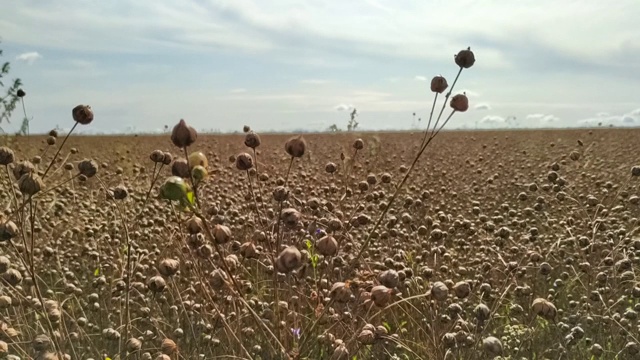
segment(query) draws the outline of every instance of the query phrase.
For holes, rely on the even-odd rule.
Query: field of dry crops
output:
[[[46,170],[63,138],[39,137],[5,139],[0,155],[2,187],[0,198],[4,216],[0,224],[0,356],[13,359],[303,359],[637,359],[640,355],[640,280],[634,276],[640,264],[640,167],[640,130],[602,130],[443,132],[432,142],[396,195],[396,189],[409,169],[424,135],[417,133],[304,134],[305,145],[287,135],[261,135],[258,144],[256,134],[202,135],[184,151],[174,146],[169,136],[70,137],[50,170]],[[195,195],[185,184],[194,182]]]

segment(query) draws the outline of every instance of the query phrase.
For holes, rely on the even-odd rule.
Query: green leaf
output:
[[[311,250],[312,246],[312,244],[311,240],[307,239],[305,239],[304,242],[305,246],[306,244],[307,250]]]
[[[94,271],[94,276],[97,277],[100,275],[100,269],[98,268],[97,267]]]
[[[388,332],[391,332],[392,328],[391,330],[391,327],[388,322],[383,322],[382,324]]]
[[[195,195],[193,191],[188,191],[187,194],[187,199],[191,205],[195,205]]]
[[[402,321],[399,326],[400,329],[404,328],[404,327],[407,323],[406,319],[405,321]]]

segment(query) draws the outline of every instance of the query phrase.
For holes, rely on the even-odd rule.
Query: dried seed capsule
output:
[[[78,163],[77,167],[79,171],[80,174],[85,176],[88,178],[90,178],[96,175],[98,169],[98,165],[94,160],[86,159]]]
[[[464,112],[468,110],[469,105],[467,96],[464,94],[457,94],[451,99],[450,103],[451,109],[452,107],[455,111]]]
[[[19,230],[17,226],[13,221],[10,220],[5,222],[0,223],[0,242],[6,241],[11,239],[15,237],[18,233]]]
[[[472,51],[471,52],[470,47],[465,50],[461,50],[455,57],[455,63],[459,66],[463,68],[469,68],[474,65],[475,61],[475,57],[473,52]]]
[[[173,259],[162,259],[158,265],[158,270],[161,275],[168,277],[175,275],[179,269],[179,264],[181,263],[177,260]]]
[[[177,176],[183,178],[189,178],[190,171],[189,166],[186,159],[185,159],[180,158],[175,160],[172,164],[171,169],[172,175]]]
[[[127,340],[126,345],[127,352],[131,353],[139,351],[141,349],[142,343],[139,339],[135,338],[131,338]]]
[[[15,178],[15,179],[19,179],[25,174],[35,172],[35,167],[31,162],[27,161],[22,161],[15,165],[15,166],[12,171]]]
[[[294,246],[289,246],[282,251],[277,257],[275,266],[276,270],[283,273],[287,273],[297,268],[301,265],[302,260],[302,256],[299,250]]]
[[[484,338],[482,343],[484,351],[492,356],[497,356],[501,355],[503,351],[503,347],[501,341],[497,338],[492,336],[488,336],[490,337]]]
[[[162,341],[161,348],[161,352],[166,355],[170,355],[174,354],[177,350],[177,346],[175,342],[170,339],[166,338]]]
[[[305,153],[307,145],[306,142],[302,136],[298,136],[289,139],[285,144],[285,151],[292,157],[302,157]]]
[[[150,155],[150,159],[155,163],[162,163],[164,160],[164,152],[163,152],[160,150],[154,150]]]
[[[127,188],[122,185],[118,185],[112,190],[113,192],[113,197],[117,200],[122,200],[128,197],[128,192]]]
[[[0,148],[0,165],[2,165],[6,166],[14,162],[15,158],[14,152],[10,148],[3,146],[1,147]]]
[[[78,105],[72,109],[72,116],[74,120],[78,123],[83,125],[87,125],[91,123],[94,118],[94,114],[92,108],[88,105]]]
[[[364,142],[363,140],[358,138],[358,139],[355,140],[353,144],[353,148],[357,150],[362,150],[364,147]]]
[[[18,181],[18,186],[21,193],[27,195],[32,196],[40,191],[44,187],[44,183],[42,179],[38,175],[34,173],[23,174]]]
[[[338,252],[338,242],[334,237],[330,236],[325,236],[317,241],[316,246],[318,253],[324,256],[335,256]]]
[[[181,119],[178,124],[175,125],[172,131],[171,138],[172,143],[179,148],[183,148],[187,147],[191,145],[195,142],[197,138],[197,134],[196,130],[192,127],[187,125],[185,121]]]
[[[172,154],[168,152],[164,152],[164,157],[162,163],[165,165],[169,165],[173,160],[173,156]]]
[[[238,155],[237,155],[235,160],[236,168],[239,170],[243,171],[247,171],[253,167],[253,159],[251,155],[247,153],[242,153]]]
[[[244,143],[247,147],[255,149],[256,148],[261,144],[261,140],[258,134],[257,134],[252,131],[246,134],[245,137]]]
[[[432,92],[441,93],[443,93],[448,87],[447,79],[441,76],[436,76],[432,78],[430,88]]]
[[[533,302],[531,306],[532,311],[537,315],[547,320],[553,320],[557,314],[557,310],[554,304],[547,300],[543,298],[536,298]]]

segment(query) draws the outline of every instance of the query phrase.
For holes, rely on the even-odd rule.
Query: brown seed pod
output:
[[[273,199],[278,202],[282,202],[287,200],[289,196],[289,191],[283,186],[279,186],[274,189],[273,194]]]
[[[14,162],[15,158],[14,152],[10,148],[3,146],[1,147],[0,148],[0,165],[2,165],[6,166]]]
[[[285,150],[291,157],[295,157],[299,158],[303,156],[305,153],[307,145],[305,140],[300,134],[299,136],[290,138],[285,144]]]
[[[10,259],[5,256],[0,256],[0,274],[4,273],[5,272],[10,268],[11,264]]]
[[[92,108],[88,105],[78,105],[72,109],[72,116],[74,120],[78,123],[82,125],[87,125],[92,122],[94,118],[94,114]]]
[[[535,315],[539,316],[547,320],[554,320],[557,313],[557,310],[554,304],[547,300],[543,298],[536,298],[531,305],[531,309]]]
[[[171,360],[171,357],[168,355],[164,354],[160,354],[154,359],[157,360]]]
[[[5,341],[1,341],[0,339],[0,356],[1,358],[5,358],[7,356],[8,352],[8,345]]]
[[[232,239],[232,233],[230,229],[226,226],[218,224],[216,224],[212,232],[215,242],[219,244],[224,244],[228,242]]]
[[[189,178],[190,176],[190,171],[189,166],[186,159],[180,158],[173,160],[173,162],[171,168],[172,175],[177,176],[183,178]]]
[[[177,346],[175,342],[170,339],[166,338],[162,341],[161,348],[161,352],[166,355],[170,355],[174,354],[177,350]]]
[[[381,272],[378,276],[378,281],[383,285],[389,288],[394,288],[398,286],[400,282],[400,278],[398,272],[395,270],[391,269]]]
[[[56,144],[56,137],[50,136],[48,136],[46,141],[47,145],[52,146]]]
[[[52,137],[57,138],[58,136],[58,131],[55,129],[53,129],[49,131],[48,135]]]
[[[466,298],[470,293],[471,289],[469,283],[465,281],[461,281],[456,283],[453,287],[454,292],[457,297],[460,298]]]
[[[30,162],[25,160],[18,163],[13,167],[12,171],[15,178],[15,179],[19,179],[25,174],[35,172],[35,165]]]
[[[258,147],[261,143],[261,139],[260,139],[259,135],[252,131],[249,131],[245,136],[244,144],[248,147],[254,149]]]
[[[150,155],[150,159],[155,163],[160,163],[164,162],[164,152],[163,152],[160,150],[154,150]]]
[[[275,266],[276,270],[282,273],[287,273],[297,268],[301,265],[302,259],[302,255],[298,249],[294,246],[289,246],[282,251],[277,257]]]
[[[18,181],[18,186],[21,193],[27,195],[32,196],[40,191],[45,186],[44,182],[37,174],[33,173],[29,173],[22,175]]]
[[[366,345],[371,345],[374,343],[375,339],[375,335],[373,331],[368,329],[363,329],[359,334],[357,338],[357,339],[361,344]]]
[[[461,50],[455,57],[455,63],[462,68],[469,68],[474,65],[475,61],[475,57],[474,53],[470,50],[470,47],[465,50]]]
[[[282,210],[282,212],[281,219],[285,226],[290,227],[288,228],[293,228],[297,226],[302,218],[302,214],[295,209],[291,208],[287,208]]]
[[[164,157],[162,163],[165,165],[170,165],[173,160],[173,156],[172,154],[168,152],[164,152]]]
[[[122,200],[128,197],[128,191],[126,187],[123,186],[125,185],[118,185],[112,190],[113,192],[113,197],[117,200]]]
[[[236,166],[237,169],[243,171],[247,171],[253,167],[253,159],[251,155],[247,153],[241,153],[236,156],[235,162]]]
[[[251,130],[250,126],[246,125],[244,125],[243,128],[243,132],[246,133],[250,132]]]
[[[88,178],[95,176],[98,170],[98,164],[94,160],[86,159],[78,163],[77,167],[79,171],[80,174],[85,176]]]
[[[18,270],[14,269],[9,269],[4,273],[2,274],[2,278],[5,282],[14,287],[22,282],[23,278],[21,273]]]
[[[359,138],[355,140],[353,144],[353,148],[357,150],[362,150],[364,147],[364,141],[361,139]]]
[[[633,166],[631,170],[631,175],[634,177],[640,177],[640,166]]]
[[[430,86],[431,91],[437,93],[443,93],[448,87],[447,79],[442,76],[436,76],[432,78]]]
[[[490,336],[482,340],[483,349],[484,351],[492,356],[499,356],[501,355],[503,351],[503,347],[501,342],[498,338],[491,336]]]
[[[198,217],[196,216],[192,216],[186,223],[186,228],[190,235],[191,234],[197,234],[202,232],[204,227],[202,220]]]
[[[240,250],[240,254],[245,258],[258,258],[259,254],[259,252],[256,247],[256,245],[252,242],[246,242],[241,245]]]
[[[35,337],[32,343],[32,347],[35,352],[44,352],[50,349],[52,344],[50,339],[47,335],[41,334]]]
[[[337,302],[342,303],[348,303],[351,298],[352,293],[350,288],[348,284],[344,282],[337,282],[332,285],[329,295],[332,299]]]
[[[371,299],[376,306],[383,307],[389,304],[392,296],[392,290],[383,285],[379,285],[373,287],[371,291]]]
[[[176,274],[179,269],[180,262],[178,260],[167,258],[169,259],[162,259],[158,265],[158,272],[162,275],[166,277],[170,277]]]
[[[12,298],[6,295],[2,295],[1,297],[0,295],[0,309],[6,309],[12,306]]]
[[[147,285],[148,289],[154,293],[158,293],[163,292],[166,286],[166,281],[160,276],[153,276],[148,280]]]
[[[460,112],[464,112],[468,110],[469,105],[468,100],[466,94],[458,94],[454,96],[453,96],[450,102],[450,106],[456,111]]]
[[[4,221],[0,223],[0,242],[3,242],[11,239],[18,235],[19,229],[13,221],[9,220],[8,221]]]
[[[136,352],[141,350],[142,343],[139,339],[135,338],[131,338],[127,340],[126,345],[126,349],[128,353],[131,353]]]
[[[431,290],[431,295],[435,300],[442,301],[446,300],[448,296],[448,292],[449,290],[447,286],[442,282],[435,282],[436,283],[433,283],[430,292]]]
[[[338,252],[338,241],[333,237],[328,235],[323,237],[316,242],[316,249],[318,253],[324,256],[335,256]]]
[[[325,167],[325,171],[330,174],[332,174],[336,172],[337,171],[337,167],[335,163],[331,162],[328,162]]]
[[[185,121],[181,119],[178,124],[175,125],[172,131],[171,140],[174,145],[179,148],[183,148],[187,147],[191,145],[195,142],[197,138],[197,134],[196,130],[192,127],[187,125]]]

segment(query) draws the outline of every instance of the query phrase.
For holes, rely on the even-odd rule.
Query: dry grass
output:
[[[289,135],[262,135],[255,153],[244,145],[244,135],[200,136],[188,152],[201,151],[208,159],[208,177],[197,185],[199,206],[171,203],[158,197],[161,184],[171,173],[172,165],[154,165],[149,156],[155,149],[173,153],[174,160],[184,155],[165,137],[70,137],[40,189],[31,199],[14,188],[16,163],[42,156],[36,170],[43,173],[54,154],[45,137],[19,138],[12,146],[16,159],[2,178],[1,205],[4,209],[0,297],[0,355],[53,360],[61,352],[73,359],[213,359],[217,358],[382,359],[489,359],[499,355],[507,359],[631,359],[638,355],[640,285],[635,277],[639,256],[640,177],[631,177],[631,167],[637,163],[639,130],[602,130],[441,133],[418,162],[378,229],[371,231],[423,143],[423,133],[305,135],[305,155],[294,159],[284,150]],[[95,159],[98,174],[83,181],[76,166],[84,159]],[[237,155],[246,152],[255,165],[248,171],[238,170]],[[91,164],[83,163],[83,173],[91,175]],[[358,152],[352,145],[359,138],[364,144]],[[334,163],[335,173],[327,173],[327,163]],[[371,244],[357,257],[368,237]],[[7,220],[16,224],[11,235]]]

